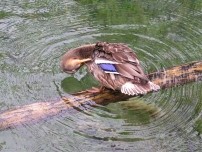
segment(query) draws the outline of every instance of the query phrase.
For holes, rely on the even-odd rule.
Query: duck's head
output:
[[[89,44],[91,45],[86,45],[70,50],[62,56],[61,63],[61,67],[63,71],[70,74],[74,73],[85,63],[91,61],[91,57],[94,49],[95,48],[95,44]]]

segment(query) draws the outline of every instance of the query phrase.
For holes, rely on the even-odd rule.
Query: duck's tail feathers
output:
[[[158,91],[160,88],[160,86],[155,84],[156,83],[154,83],[150,81],[148,83],[151,91]]]
[[[147,94],[145,93],[153,91],[157,91],[161,88],[160,87],[152,82],[149,81],[148,83],[143,85],[141,84],[134,84],[131,82],[127,82],[121,86],[121,92],[125,94],[132,95]]]

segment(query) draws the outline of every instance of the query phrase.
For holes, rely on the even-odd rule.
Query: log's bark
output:
[[[66,97],[54,101],[44,102],[39,102],[31,104],[18,107],[14,109],[8,110],[9,111],[0,112],[0,130],[2,130],[17,126],[18,125],[23,125],[23,124],[36,122],[40,120],[50,118],[54,116],[57,116],[68,110],[72,108],[78,108],[83,105],[88,104],[106,104],[110,103],[129,99],[131,96],[126,95],[119,93],[121,92],[106,89],[100,93],[89,93],[88,91],[84,91],[76,93],[72,96],[70,95]],[[170,68],[166,70],[159,71],[149,74],[148,75],[149,79],[153,82],[159,85],[162,89],[184,84],[191,82],[198,81],[202,80],[202,61],[197,61],[199,62],[194,62]]]

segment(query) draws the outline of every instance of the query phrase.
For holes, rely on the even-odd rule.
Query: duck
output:
[[[144,72],[142,68],[135,52],[124,43],[114,43],[102,42],[98,42],[94,44],[81,45],[83,46],[72,49],[68,51],[62,56],[60,64],[62,70],[68,74],[72,74],[76,72],[80,68],[84,65],[87,66],[88,71],[93,75],[96,80],[105,88],[115,90],[127,95],[142,95],[152,91],[158,91],[160,88],[160,86],[150,81],[147,76]]]

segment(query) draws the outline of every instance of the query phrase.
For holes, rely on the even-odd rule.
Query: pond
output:
[[[70,49],[85,44],[94,43],[98,41],[117,42],[125,43],[135,51],[141,61],[142,66],[147,73],[195,61],[202,60],[202,0],[189,1],[181,0],[169,1],[165,0],[159,1],[113,0],[1,0],[0,7],[0,112],[19,106],[56,99],[69,93],[80,91],[98,84],[88,73],[84,67],[74,75],[68,75],[60,70],[59,64],[61,56]],[[153,151],[202,151],[202,82],[196,82],[153,93],[140,97],[132,98],[131,100],[108,104],[109,105],[89,108],[85,113],[77,109],[63,115],[32,124],[27,124],[17,127],[0,131],[0,152],[21,151],[31,152],[46,151],[73,151],[77,152],[100,151]]]

